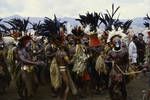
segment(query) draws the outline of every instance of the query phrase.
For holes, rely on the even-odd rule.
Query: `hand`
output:
[[[149,70],[147,68],[143,68],[142,71],[144,73],[145,73]]]
[[[43,61],[39,61],[38,60],[37,65],[46,66],[46,65]]]

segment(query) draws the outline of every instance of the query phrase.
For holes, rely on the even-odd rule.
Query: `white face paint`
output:
[[[119,42],[116,42],[115,46],[118,48],[119,46],[120,48]]]
[[[121,39],[118,37],[114,37],[113,42],[114,46],[116,50],[120,50],[121,48]]]

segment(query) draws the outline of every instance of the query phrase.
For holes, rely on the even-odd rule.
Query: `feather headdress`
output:
[[[127,36],[124,32],[123,34],[123,31],[120,27],[118,31],[114,30],[113,30],[109,32],[107,42],[112,42],[115,37],[118,37],[123,40],[123,39],[127,38]]]
[[[5,21],[5,23],[9,24],[11,26],[10,30],[12,30],[16,32],[18,32],[22,35],[24,35],[24,33],[27,33],[29,29],[28,29],[27,25],[28,27],[29,21],[29,16],[27,19],[23,18],[24,19],[16,18],[10,19],[9,21]]]
[[[54,20],[51,19],[47,17],[45,17],[44,22],[41,26],[41,30],[40,30],[42,34],[41,35],[47,36],[49,40],[50,40],[61,43],[62,41],[62,37],[60,32],[60,28],[63,27],[63,30],[65,26],[63,25],[67,22],[60,22],[54,14]]]
[[[88,28],[88,32],[89,31],[95,31],[96,33],[97,29],[97,27],[101,24],[99,23],[100,21],[99,20],[100,14],[96,13],[97,12],[91,13],[87,12],[86,15],[79,15],[80,18],[79,19],[75,19],[80,22],[83,27],[83,28]],[[87,30],[87,29],[86,29],[86,30]]]
[[[126,33],[132,23],[132,20],[128,20],[124,22],[120,21],[119,19],[120,13],[116,19],[115,16],[120,7],[119,5],[115,10],[114,5],[113,3],[112,6],[112,12],[109,12],[109,10],[106,10],[106,13],[100,13],[100,18],[101,24],[102,22],[105,26],[105,31],[111,31],[115,29],[117,31],[120,27],[122,29],[124,33]]]
[[[73,28],[72,31],[72,32],[77,39],[81,39],[84,35],[84,30],[80,27],[82,26],[77,26]]]

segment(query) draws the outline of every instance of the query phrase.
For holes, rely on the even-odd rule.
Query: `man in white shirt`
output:
[[[135,43],[137,38],[136,36],[133,36],[132,40],[129,45],[129,50],[128,48],[129,52],[129,59],[132,65],[133,64],[137,64],[137,47]]]

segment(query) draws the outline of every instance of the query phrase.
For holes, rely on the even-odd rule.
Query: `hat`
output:
[[[139,35],[143,36],[145,36],[141,33],[138,33],[138,36],[141,36]]]

